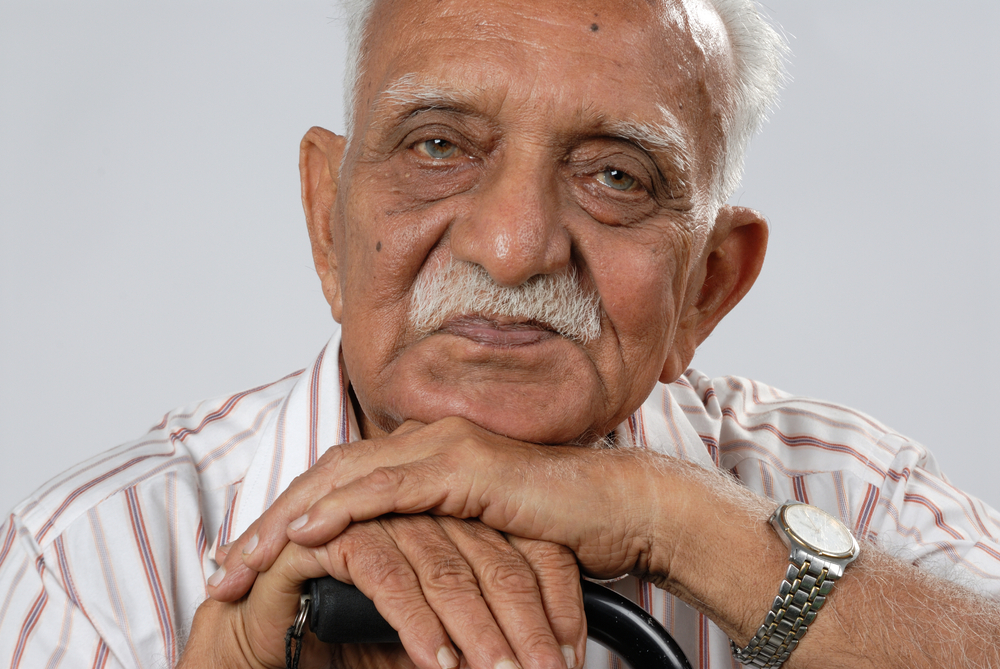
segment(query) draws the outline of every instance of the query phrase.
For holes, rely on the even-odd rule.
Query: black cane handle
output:
[[[692,669],[684,653],[659,622],[631,601],[610,589],[588,581],[582,581],[583,597],[589,637],[600,643],[616,654],[633,669]],[[398,634],[379,614],[373,602],[353,586],[328,577],[309,581],[309,591],[312,600],[309,617],[309,626],[320,640],[329,643],[399,643]]]

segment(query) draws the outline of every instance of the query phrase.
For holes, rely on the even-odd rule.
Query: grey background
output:
[[[342,31],[330,2],[177,2],[169,3],[5,1],[0,7],[0,446],[0,510],[7,509],[44,481],[78,460],[140,435],[174,406],[267,382],[308,364],[329,336],[331,322],[313,272],[298,196],[296,145],[310,124],[341,130]],[[770,0],[767,11],[791,38],[793,80],[765,132],[753,145],[744,185],[732,200],[765,211],[772,223],[772,249],[757,287],[698,353],[694,364],[709,373],[752,376],[795,393],[847,403],[932,446],[951,479],[999,507],[995,476],[1000,464],[996,433],[1000,275],[993,260],[998,241],[998,95],[1000,13],[995,2],[817,2]]]

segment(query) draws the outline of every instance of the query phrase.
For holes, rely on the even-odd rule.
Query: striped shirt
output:
[[[139,667],[161,669],[175,665],[195,611],[206,596],[205,578],[215,570],[212,547],[237,537],[299,473],[310,467],[325,448],[360,438],[338,361],[339,332],[310,367],[273,383],[172,411],[144,437],[92,458],[50,481],[17,507],[0,527],[0,666],[29,669]],[[739,378],[710,379],[691,369],[674,384],[657,386],[645,402],[617,431],[632,444],[729,471],[752,490],[776,500],[796,499],[820,506],[841,519],[861,536],[876,537],[919,565],[946,566],[958,579],[1000,599],[1000,514],[949,484],[926,449],[866,416],[837,405],[789,396],[762,384]],[[693,667],[734,667],[727,638],[709,619],[663,591],[628,576],[614,586],[664,623],[685,651]],[[588,651],[587,667],[617,667],[619,662],[593,643]]]

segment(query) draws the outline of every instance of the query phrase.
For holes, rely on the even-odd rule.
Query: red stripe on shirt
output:
[[[18,669],[21,661],[27,640],[40,618],[48,599],[47,593],[43,588],[31,607],[27,616],[21,627],[14,653],[12,658],[11,669]]]
[[[135,487],[131,487],[125,491],[127,506],[134,535],[144,567],[147,583],[154,601],[169,666],[173,666],[175,662],[176,645],[173,624],[168,602],[156,562],[151,549],[148,533]]]

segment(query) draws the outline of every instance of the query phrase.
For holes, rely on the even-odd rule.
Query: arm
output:
[[[760,626],[783,577],[789,553],[766,521],[775,504],[757,497],[723,475],[652,452],[541,447],[503,439],[455,418],[428,427],[423,439],[398,444],[392,450],[344,448],[325,464],[340,485],[308,512],[308,523],[287,532],[294,542],[310,546],[338,533],[350,523],[387,513],[428,513],[477,518],[500,531],[566,545],[573,550],[586,574],[605,578],[629,572],[649,579],[710,616],[736,642],[744,645]],[[790,667],[994,666],[1000,662],[1000,610],[995,603],[886,555],[873,545],[865,545],[861,556],[837,585],[827,605],[786,665]],[[747,565],[746,569],[719,569],[721,555],[729,565]]]

